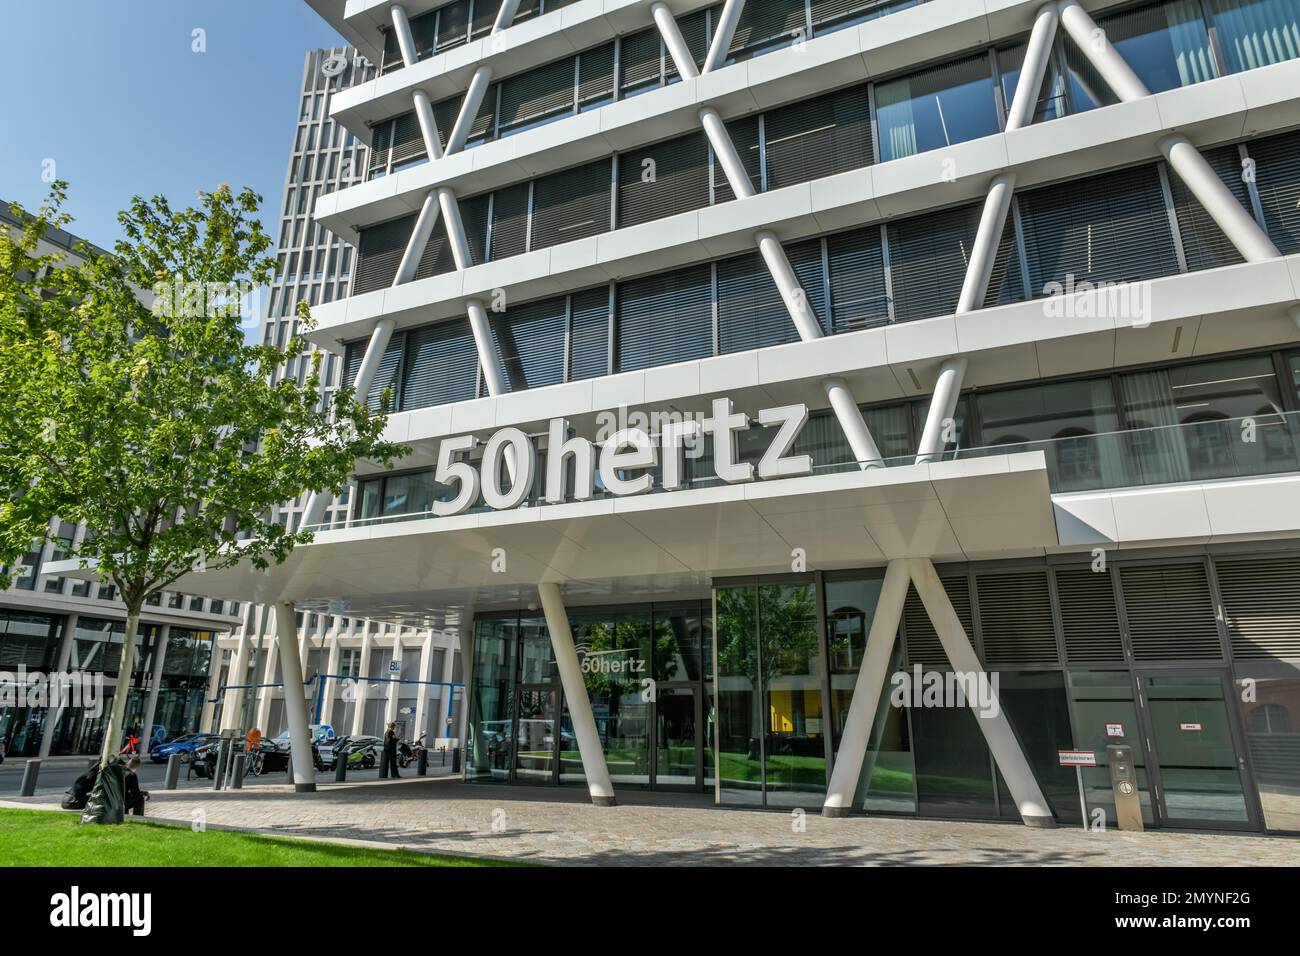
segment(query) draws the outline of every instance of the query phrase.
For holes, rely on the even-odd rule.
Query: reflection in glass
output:
[[[758,691],[757,628],[757,590],[751,587],[719,588],[716,593],[717,687],[717,766],[720,802],[736,804],[760,804],[762,800],[761,733],[762,724],[761,703]]]
[[[948,63],[878,85],[875,90],[881,161],[885,162],[948,146],[999,132],[1000,126],[996,105],[992,73],[987,56],[976,56],[954,63]]]
[[[1257,678],[1242,677],[1239,681],[1240,689],[1236,695],[1241,710],[1255,783],[1263,810],[1265,826],[1269,829],[1300,832],[1300,679],[1261,676]]]
[[[696,693],[690,688],[665,688],[658,691],[656,706],[656,786],[695,787],[697,774],[696,765]]]
[[[573,634],[598,733],[603,743],[607,765],[612,783],[649,784],[649,702],[642,699],[641,679],[647,675],[650,655],[651,620],[648,609],[644,611],[611,611],[573,617]]]
[[[556,692],[549,689],[522,689],[518,695],[518,719],[515,755],[515,776],[517,782],[552,783],[555,755],[555,726]]]
[[[760,586],[759,591],[759,615],[762,673],[768,716],[765,741],[764,778],[767,805],[806,806],[809,794],[824,794],[826,786],[826,762],[822,700],[821,658],[816,613],[815,589],[813,584]]]
[[[511,620],[487,619],[476,622],[474,645],[473,681],[466,741],[466,779],[505,783],[510,773],[513,733],[512,723],[514,682],[512,652],[515,641],[515,622]]]
[[[1086,800],[1090,812],[1095,808],[1103,809],[1108,820],[1117,820],[1106,754],[1107,744],[1131,746],[1143,821],[1148,826],[1153,823],[1152,802],[1131,677],[1127,671],[1071,671],[1070,676],[1070,701],[1075,731],[1073,747],[1097,753],[1098,767],[1082,768]]]

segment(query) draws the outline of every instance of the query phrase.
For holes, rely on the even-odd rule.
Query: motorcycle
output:
[[[397,751],[397,763],[400,768],[405,768],[414,762],[418,762],[420,753],[425,751],[425,735],[421,735],[412,745],[405,742],[399,743]]]

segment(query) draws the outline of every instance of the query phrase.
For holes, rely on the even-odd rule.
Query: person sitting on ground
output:
[[[132,755],[126,764],[125,789],[125,805],[127,813],[133,813],[138,816],[144,816],[145,801],[150,798],[149,792],[141,789],[137,773],[140,766],[139,757]]]

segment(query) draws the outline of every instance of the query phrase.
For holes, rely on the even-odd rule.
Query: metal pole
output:
[[[26,797],[34,795],[42,763],[42,758],[37,757],[28,759],[25,766],[21,784],[20,795]]]

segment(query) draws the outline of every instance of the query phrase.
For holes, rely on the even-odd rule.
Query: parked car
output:
[[[195,733],[181,736],[173,740],[158,745],[152,749],[149,756],[153,763],[165,763],[173,753],[178,755],[181,762],[186,763],[192,759],[195,751],[206,742],[217,739],[218,735],[210,733]]]
[[[214,775],[214,770],[220,751],[221,741],[219,737],[214,737],[195,748],[192,757],[192,770],[198,777],[212,779]]]
[[[317,748],[321,770],[331,770],[335,768],[340,753],[345,754],[349,768],[361,768],[368,769],[377,765],[383,746],[383,740],[377,737],[364,735],[340,737],[318,743]]]

